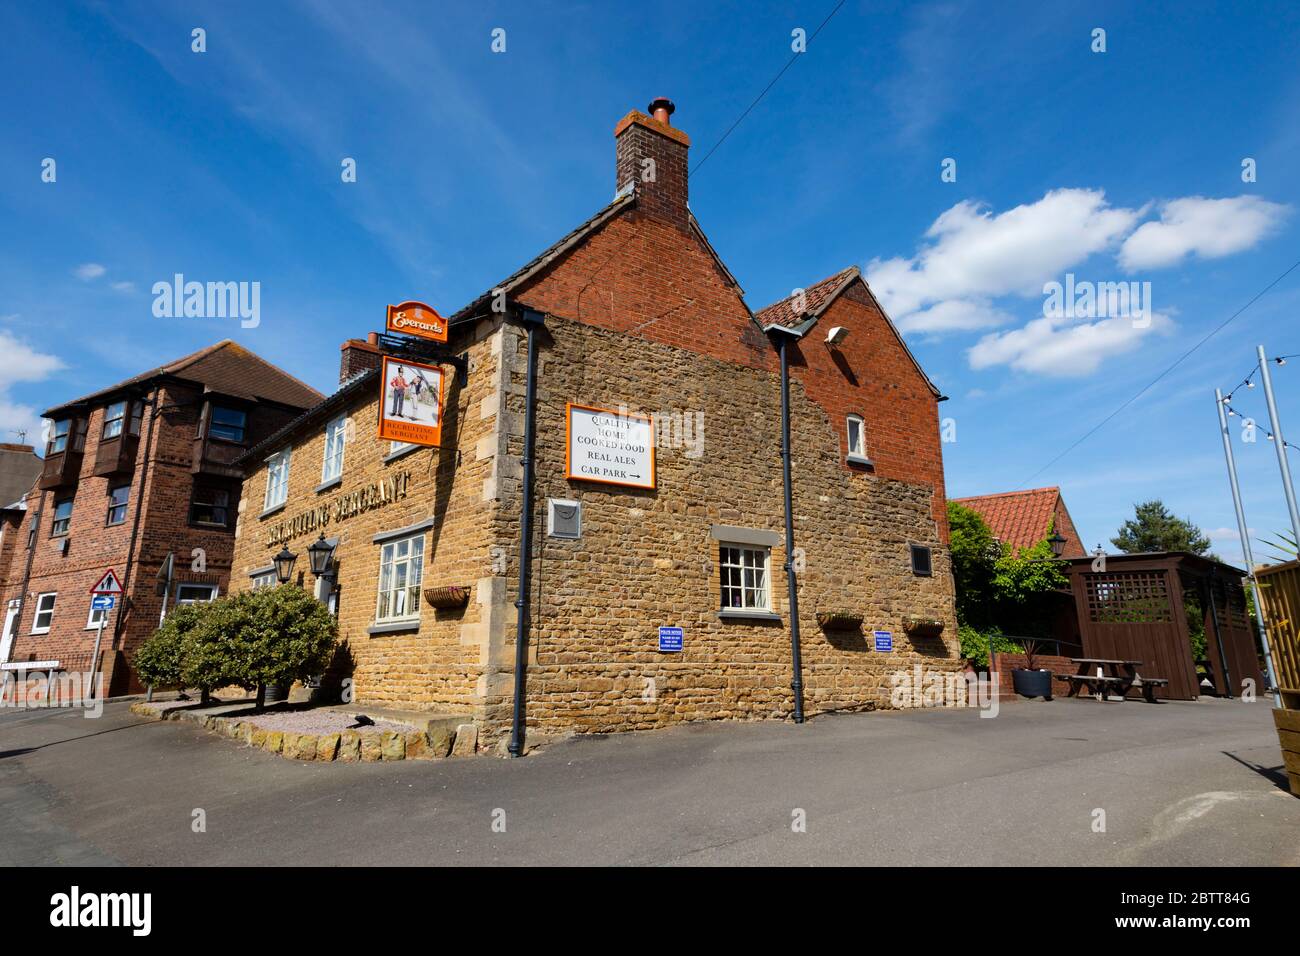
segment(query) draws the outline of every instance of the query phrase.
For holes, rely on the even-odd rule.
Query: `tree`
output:
[[[1141,553],[1184,551],[1199,555],[1208,555],[1211,540],[1189,519],[1181,519],[1172,514],[1158,498],[1135,505],[1135,519],[1125,521],[1118,533],[1110,542],[1121,551],[1128,554]]]
[[[151,687],[166,688],[183,686],[183,675],[182,668],[186,635],[196,626],[202,614],[201,605],[189,604],[175,607],[162,624],[138,649],[133,659],[133,665],[140,680]]]
[[[956,593],[956,608],[959,622],[978,628],[987,627],[992,620],[993,602],[992,582],[996,563],[1002,555],[1002,549],[980,514],[972,509],[951,500],[946,504],[950,533],[950,549]]]
[[[242,594],[248,605],[244,629],[240,636],[241,676],[250,686],[289,683],[322,674],[329,665],[337,638],[337,622],[324,604],[300,587],[289,584]]]
[[[1068,580],[1059,561],[1055,560],[1048,539],[1055,529],[1049,528],[1046,535],[1034,545],[1014,553],[1007,548],[995,564],[992,585],[998,623],[1013,635],[1034,637],[1047,635],[1054,620],[1050,595],[1067,585]]]

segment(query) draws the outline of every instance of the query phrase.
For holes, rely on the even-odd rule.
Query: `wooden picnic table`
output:
[[[1071,662],[1078,666],[1074,675],[1057,675],[1071,684],[1067,696],[1077,696],[1085,686],[1096,700],[1105,700],[1113,690],[1122,701],[1131,690],[1138,687],[1148,702],[1155,703],[1154,692],[1156,687],[1168,685],[1168,680],[1163,678],[1142,678],[1137,670],[1145,663],[1140,660],[1085,658],[1070,658]]]

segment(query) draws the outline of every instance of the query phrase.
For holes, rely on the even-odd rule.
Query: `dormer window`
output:
[[[244,443],[246,431],[246,413],[241,410],[213,405],[211,411],[211,416],[208,433],[209,437],[237,443]]]
[[[866,451],[865,426],[864,418],[856,414],[849,414],[846,419],[846,436],[847,460],[852,463],[867,465],[871,463]]]

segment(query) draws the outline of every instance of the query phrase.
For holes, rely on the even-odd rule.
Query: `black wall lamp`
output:
[[[288,551],[287,546],[282,546],[282,550],[274,558],[277,578],[281,584],[285,584],[291,579],[297,555]]]

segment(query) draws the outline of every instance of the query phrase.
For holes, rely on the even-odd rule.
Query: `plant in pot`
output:
[[[1035,668],[1036,658],[1040,650],[1040,643],[1034,639],[1025,639],[1020,642],[1025,658],[1025,667],[1012,669],[1013,687],[1016,693],[1025,698],[1042,697],[1046,700],[1052,700],[1052,676],[1051,671]]]

